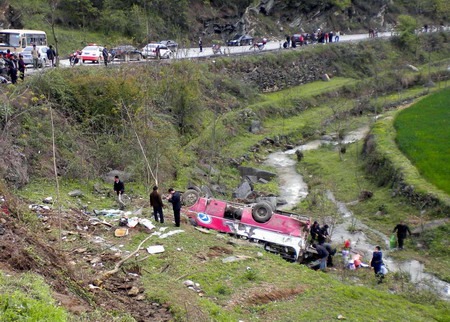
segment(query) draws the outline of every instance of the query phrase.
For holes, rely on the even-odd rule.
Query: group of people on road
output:
[[[0,83],[9,83],[16,84],[18,77],[18,72],[20,79],[24,80],[25,74],[26,65],[23,58],[23,55],[19,54],[19,57],[15,54],[11,54],[9,49],[6,54],[0,53]]]
[[[163,209],[165,206],[163,202],[162,197],[157,186],[154,186],[151,194],[149,199],[150,205],[153,209],[153,215],[156,222],[164,223],[164,216]],[[171,187],[168,191],[169,195],[165,198],[168,202],[172,204],[172,207],[174,215],[174,222],[176,227],[180,227],[181,223],[181,211],[182,205],[180,192],[176,191]],[[125,205],[123,197],[125,191],[125,187],[124,182],[120,180],[119,176],[115,176],[114,179],[113,189],[116,194],[116,199],[119,205],[121,210],[125,209]]]
[[[314,43],[322,43],[322,44],[335,42],[339,42],[341,34],[340,30],[334,31],[325,32],[319,29],[315,32],[311,33],[304,33],[296,34],[292,36],[286,34],[286,40],[283,44],[283,48],[295,48],[298,46],[302,46]]]
[[[23,54],[18,54],[12,53],[9,49],[4,53],[0,52],[0,83],[9,83],[16,84],[19,77],[23,81],[25,77],[25,72],[27,68],[25,63]],[[38,48],[34,44],[31,50],[32,65],[34,69],[39,68],[40,64],[39,60],[41,56]],[[47,59],[52,67],[56,66],[57,53],[50,44],[46,52]]]

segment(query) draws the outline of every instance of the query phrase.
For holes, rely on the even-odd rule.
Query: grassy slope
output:
[[[450,89],[446,89],[423,99],[407,109],[400,112],[395,119],[394,125],[397,132],[397,143],[401,151],[406,154],[422,175],[432,183],[445,192],[450,193],[450,128],[450,111],[449,107],[450,97]]]
[[[19,276],[11,276],[0,271],[0,321],[53,321],[58,322],[67,320],[68,315],[64,309],[56,305],[56,301],[52,298],[50,286],[39,276],[30,272]]]

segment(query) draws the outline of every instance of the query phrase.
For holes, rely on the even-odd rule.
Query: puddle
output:
[[[416,260],[412,260],[403,262],[398,262],[388,256],[389,238],[382,233],[368,226],[356,219],[344,203],[336,200],[332,192],[328,191],[327,196],[336,206],[344,221],[340,224],[332,228],[331,235],[334,243],[343,244],[346,239],[351,239],[353,248],[365,253],[365,257],[370,259],[372,253],[375,246],[366,235],[363,231],[369,231],[373,234],[377,235],[379,239],[384,241],[384,244],[380,245],[383,249],[384,261],[390,271],[400,271],[409,273],[412,281],[416,283],[420,287],[431,289],[435,291],[445,298],[450,300],[450,284],[443,281],[431,274],[424,272],[424,265]],[[329,135],[321,139],[314,140],[290,150],[286,151],[280,151],[269,154],[264,163],[275,168],[278,175],[278,179],[280,190],[280,197],[286,200],[287,204],[279,208],[281,209],[291,209],[308,195],[308,187],[303,178],[296,170],[296,166],[297,162],[294,155],[297,150],[306,151],[318,149],[323,144],[337,144]],[[365,126],[348,133],[343,140],[343,144],[349,144],[363,139],[369,131],[369,126]],[[351,234],[352,228],[356,228],[357,232]]]

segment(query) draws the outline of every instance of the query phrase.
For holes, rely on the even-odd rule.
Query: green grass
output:
[[[396,141],[401,151],[407,155],[407,156],[425,178],[440,189],[450,194],[450,107],[450,89],[446,89],[431,95],[421,100],[410,107],[400,112],[395,119],[394,125],[397,132]]]
[[[188,226],[182,226],[187,231],[164,240],[152,241],[164,245],[166,252],[149,258],[141,265],[145,268],[143,279],[147,297],[169,303],[177,318],[190,320],[195,316],[199,319],[205,318],[220,321],[234,321],[244,319],[248,321],[267,320],[290,321],[296,320],[307,321],[332,320],[341,314],[353,321],[373,320],[400,320],[423,321],[442,318],[447,314],[446,309],[440,304],[417,305],[405,298],[405,293],[401,296],[389,294],[386,290],[397,282],[390,278],[386,285],[376,287],[372,271],[350,273],[350,279],[359,279],[360,287],[341,281],[340,273],[325,274],[310,270],[305,266],[286,262],[278,256],[266,253],[260,248],[240,244],[231,246],[226,243],[229,238],[223,235],[217,237],[215,231],[208,234],[201,233]],[[284,299],[273,300],[267,303],[248,302],[250,296],[263,295],[273,290],[288,290],[300,287],[301,292]],[[234,255],[244,255],[252,258],[243,261],[224,264],[221,259],[231,255],[225,254],[216,257],[209,255],[212,246],[222,246],[232,251]],[[182,282],[187,279],[199,283],[202,289],[203,297],[186,288]],[[136,244],[146,236],[141,234],[134,236],[133,244]],[[258,256],[256,252],[263,252],[263,257]]]
[[[0,321],[52,321],[56,322],[68,320],[68,315],[63,307],[58,307],[56,302],[52,297],[52,292],[49,285],[38,275],[31,273],[27,273],[16,276],[8,275],[0,271]]]
[[[333,191],[337,200],[345,202],[350,202],[358,199],[361,190],[368,190],[373,192],[373,197],[365,201],[348,207],[355,215],[359,219],[370,227],[379,230],[389,237],[392,233],[392,230],[400,220],[416,220],[423,217],[417,209],[405,197],[393,197],[391,188],[385,187],[380,187],[368,177],[364,168],[365,164],[361,157],[362,141],[349,145],[341,161],[337,152],[329,147],[323,147],[319,150],[304,152],[304,159],[298,166],[299,172],[303,174],[306,181],[315,194],[311,194],[297,208],[297,212],[309,212],[317,217],[321,214],[310,211],[310,205],[313,199],[315,200],[315,208],[321,208],[328,209],[326,214],[330,216],[331,210],[322,194],[327,190]],[[407,252],[391,253],[395,257],[401,260],[414,258],[426,264],[427,270],[445,280],[450,282],[449,270],[450,272],[450,258],[447,253],[448,239],[444,233],[439,230],[431,235],[412,242],[408,241]],[[426,244],[428,248],[417,248],[416,243]],[[378,210],[383,210],[385,214],[377,214]],[[377,238],[373,242],[382,243]],[[410,224],[411,229],[415,228]]]

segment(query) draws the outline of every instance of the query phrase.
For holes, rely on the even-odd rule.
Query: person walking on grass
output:
[[[323,272],[327,271],[326,270],[327,264],[327,259],[329,255],[329,254],[325,246],[321,245],[313,244],[313,248],[315,248],[317,252],[320,259],[320,265],[319,269]]]
[[[161,196],[159,193],[158,188],[159,187],[155,186],[154,185],[152,193],[150,195],[150,204],[152,208],[153,206],[153,211],[154,217],[156,222],[164,223],[163,208],[164,207]],[[159,217],[158,219],[158,215],[159,213]]]
[[[375,276],[378,280],[378,284],[381,284],[383,280],[384,276],[382,273],[382,267],[384,264],[382,258],[382,254],[380,246],[376,246],[374,251],[373,254],[370,264],[374,269]]]
[[[400,222],[395,228],[394,227],[393,233],[397,232],[397,236],[398,244],[399,249],[403,249],[404,241],[405,238],[407,238],[407,234],[408,232],[410,237],[411,236],[411,232],[408,226],[403,223],[405,222],[401,221]]]
[[[119,176],[115,176],[114,179],[114,190],[116,194],[117,201],[122,211],[125,207],[125,205],[123,201],[122,202],[122,197],[124,193],[125,187],[124,189],[124,184],[119,178]]]
[[[37,48],[35,44],[33,44],[33,47],[31,51],[32,58],[33,68],[36,69],[39,67],[39,60],[40,54],[38,49]]]
[[[172,205],[174,214],[175,224],[176,227],[180,227],[180,221],[181,201],[181,196],[179,192],[174,190],[175,189],[171,188],[168,191],[170,195],[167,199]]]

